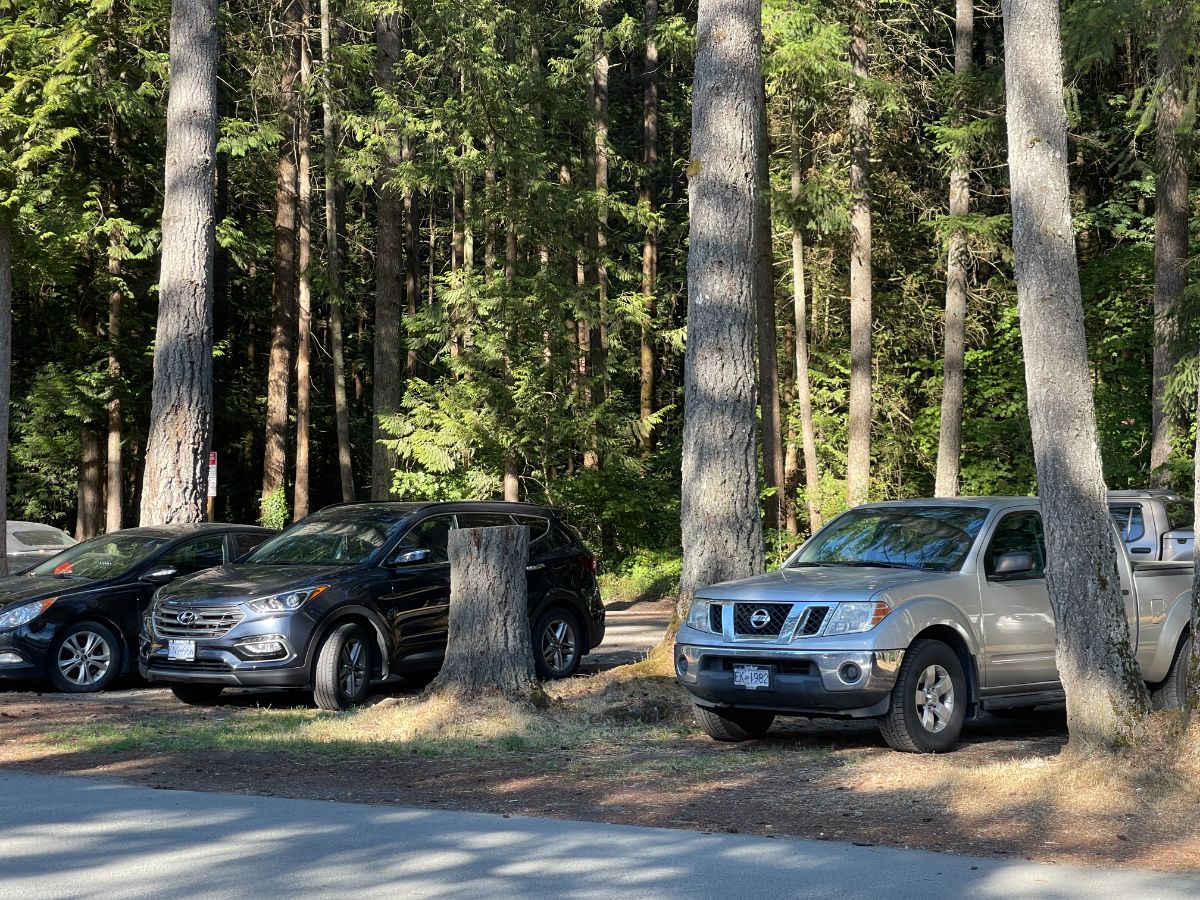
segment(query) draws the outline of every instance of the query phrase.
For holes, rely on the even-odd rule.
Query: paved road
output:
[[[604,641],[595,651],[584,659],[582,666],[583,671],[596,671],[639,660],[662,640],[672,612],[672,604],[668,602],[641,603],[624,610],[609,610],[606,617],[606,631]]]
[[[156,790],[85,778],[53,778],[0,772],[0,899],[146,897],[229,898],[277,896],[447,898],[563,897],[568,898],[731,898],[754,897],[877,898],[1113,898],[1192,898],[1200,894],[1200,879],[1134,871],[1101,871],[837,844],[403,808]]]

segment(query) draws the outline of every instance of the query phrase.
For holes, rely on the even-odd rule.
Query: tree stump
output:
[[[447,652],[440,672],[428,691],[470,701],[483,696],[500,696],[513,702],[534,703],[543,700],[536,674],[529,621],[527,574],[529,531],[527,525],[452,530],[449,535],[448,552],[451,569],[451,593]]]

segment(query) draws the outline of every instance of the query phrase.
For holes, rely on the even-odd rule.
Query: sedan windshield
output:
[[[303,564],[329,566],[350,566],[364,563],[387,542],[390,521],[350,521],[340,518],[336,520],[310,520],[302,522],[261,545],[242,561],[249,564],[270,565]]]
[[[806,544],[789,563],[789,568],[821,565],[908,568],[936,571],[954,571],[962,565],[987,515],[986,509],[974,507],[918,506],[862,508],[849,511],[838,518]]]
[[[76,544],[30,570],[27,575],[44,576],[75,577],[96,580],[118,577],[127,573],[168,542],[171,538],[160,536],[114,534],[95,538]]]

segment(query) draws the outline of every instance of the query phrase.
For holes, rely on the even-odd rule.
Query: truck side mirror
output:
[[[993,574],[998,579],[1010,578],[1019,575],[1026,574],[1033,571],[1034,565],[1032,554],[1022,551],[1002,554],[995,559]]]

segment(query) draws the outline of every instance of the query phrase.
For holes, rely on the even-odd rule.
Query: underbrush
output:
[[[678,551],[660,550],[639,550],[617,562],[602,572],[599,578],[601,594],[606,603],[651,601],[677,596],[682,564],[681,556]]]

